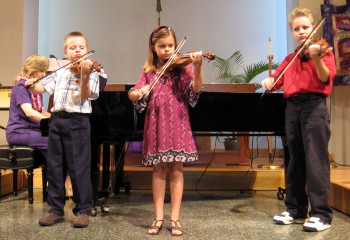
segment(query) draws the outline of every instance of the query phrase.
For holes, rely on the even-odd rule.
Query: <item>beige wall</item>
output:
[[[12,86],[12,80],[21,68],[23,55],[23,9],[24,5],[23,0],[0,0],[0,20],[1,24],[0,33],[0,52],[1,50],[0,59],[0,83],[4,86]],[[8,118],[8,111],[4,110],[0,110],[0,125],[6,126]],[[0,129],[0,144],[7,144],[4,130]]]
[[[12,86],[14,77],[16,76],[21,69],[26,58],[32,54],[37,54],[38,32],[38,24],[39,0],[0,0],[0,21],[1,25],[0,32],[0,83],[4,86]],[[4,110],[0,110],[0,125],[6,126],[8,119],[8,111]],[[0,128],[0,144],[7,144],[4,131]]]
[[[300,7],[304,7],[310,9],[315,15],[317,19],[321,19],[320,6],[320,5],[324,4],[324,0],[292,0],[292,1],[297,3]],[[346,0],[331,0],[331,4],[338,5],[344,5],[346,4]],[[290,0],[286,0],[287,2]]]
[[[0,21],[1,25],[0,32],[0,52],[1,50],[0,59],[0,82],[5,86],[12,86],[12,80],[21,68],[23,61],[23,18],[24,0],[0,0]]]
[[[6,127],[8,119],[9,113],[9,112],[4,110],[0,110],[0,125]],[[6,137],[5,132],[5,130],[1,129],[0,130],[0,145],[7,145]]]
[[[0,33],[0,52],[1,50],[0,59],[0,82],[4,86],[12,86],[14,77],[18,74],[26,58],[32,54],[37,54],[38,34],[38,24],[39,0],[0,0],[0,20],[1,24]]]
[[[350,91],[350,86],[339,86],[334,88],[331,97],[331,123],[332,135],[330,144],[329,148],[330,152],[334,153],[335,161],[340,164],[350,165],[350,150],[349,146],[350,142],[350,99],[349,95]]]

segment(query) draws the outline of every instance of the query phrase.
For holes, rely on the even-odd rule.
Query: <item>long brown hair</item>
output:
[[[155,72],[157,71],[157,67],[159,63],[159,60],[154,47],[157,41],[162,38],[165,38],[171,35],[173,36],[175,45],[175,50],[177,47],[177,42],[175,33],[170,27],[166,26],[159,26],[153,30],[149,38],[149,44],[148,57],[143,67],[144,72],[148,72],[150,71]]]

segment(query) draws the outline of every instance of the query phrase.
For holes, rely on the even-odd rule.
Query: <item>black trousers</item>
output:
[[[285,114],[287,143],[289,148],[290,158],[286,173],[286,195],[285,204],[289,213],[295,218],[307,218],[308,213],[310,217],[318,217],[323,221],[327,223],[331,222],[333,217],[332,210],[328,204],[330,185],[330,165],[328,151],[328,144],[330,137],[330,131],[329,124],[330,120],[325,97],[317,94],[307,94],[288,99]],[[310,211],[307,204],[310,203]]]
[[[89,116],[85,114],[68,114],[66,115],[52,114],[49,125],[49,136],[47,162],[48,192],[48,203],[52,208],[48,211],[60,215],[64,215],[65,193],[65,177],[68,170],[72,183],[73,193],[73,200],[76,205],[73,211],[74,213],[91,214],[92,200],[91,171],[91,152],[90,131]]]

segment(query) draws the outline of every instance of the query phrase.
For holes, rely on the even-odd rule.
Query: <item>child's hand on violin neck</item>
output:
[[[310,57],[318,56],[320,57],[322,53],[322,50],[320,45],[316,44],[313,44],[309,46],[307,50],[310,55]]]
[[[323,38],[312,38],[307,45],[307,49],[306,47],[305,50],[301,52],[301,57],[305,56],[308,58],[316,59],[320,59],[324,54],[329,55],[329,54],[332,49],[328,44]]]
[[[189,53],[191,59],[193,64],[195,65],[193,66],[200,66],[202,63],[202,51],[198,52]]]
[[[91,73],[92,70],[90,69],[92,69],[93,61],[92,61],[88,59],[84,60],[79,63],[81,69],[81,73],[83,74],[87,74],[87,75]]]

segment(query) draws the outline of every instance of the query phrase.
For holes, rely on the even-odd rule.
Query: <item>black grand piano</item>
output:
[[[221,135],[271,135],[282,136],[285,134],[284,123],[284,112],[286,104],[281,93],[268,94],[262,97],[260,93],[254,93],[255,89],[254,84],[219,84],[213,85],[209,84],[204,87],[197,106],[189,109],[191,126],[195,135],[210,135],[214,136]],[[114,192],[117,193],[120,187],[125,187],[126,192],[130,190],[128,185],[124,186],[122,180],[122,170],[125,153],[125,143],[132,141],[142,141],[144,119],[145,113],[140,114],[135,109],[132,103],[128,98],[128,91],[132,85],[118,85],[106,86],[106,91],[100,92],[99,98],[92,102],[92,113],[90,119],[91,126],[92,158],[93,166],[96,166],[94,174],[98,174],[97,169],[103,169],[102,186],[102,190],[95,193],[98,196],[108,194],[107,188],[109,184],[109,176],[108,172],[109,164],[109,147],[104,148],[104,161],[100,163],[99,147],[102,144],[114,144],[116,156],[115,158],[118,162],[116,166],[118,172]]]
[[[284,112],[286,104],[281,93],[267,94],[261,98],[261,93],[245,92],[233,92],[229,89],[223,89],[213,92],[210,86],[205,86],[201,95],[198,103],[195,108],[189,108],[191,126],[193,131],[197,136],[204,132],[214,132],[210,135],[224,134],[224,132],[239,132],[269,133],[269,135],[284,135]],[[92,102],[92,113],[90,118],[91,126],[91,139],[99,139],[99,142],[118,139],[126,139],[130,140],[142,138],[144,119],[145,113],[140,114],[134,108],[133,104],[128,98],[128,91],[132,85],[124,85],[118,86],[116,91],[107,87],[107,91],[101,91],[98,99]],[[233,91],[242,90],[241,88],[236,89]],[[251,92],[251,86],[247,89]]]
[[[281,93],[267,94],[261,98],[261,93],[254,93],[255,89],[255,84],[208,84],[204,86],[198,103],[195,108],[189,108],[190,120],[192,129],[195,135],[211,135],[215,136],[222,135],[271,135],[282,136],[285,134],[284,123],[284,114],[286,103]],[[92,157],[92,174],[94,194],[94,200],[107,197],[109,192],[108,187],[110,186],[109,179],[109,144],[115,145],[116,173],[116,180],[114,184],[114,193],[118,193],[120,187],[125,187],[126,192],[130,191],[130,187],[122,182],[124,158],[126,153],[125,144],[126,142],[142,140],[144,119],[145,113],[139,114],[135,109],[132,102],[128,98],[128,90],[134,85],[115,84],[106,86],[105,91],[100,92],[100,97],[96,100],[92,101],[92,113],[90,117],[91,131]],[[104,145],[108,147],[103,147],[103,157],[101,162],[99,147]],[[102,169],[102,177],[99,176]]]

